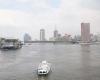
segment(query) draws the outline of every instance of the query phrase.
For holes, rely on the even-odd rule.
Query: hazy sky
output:
[[[52,36],[56,25],[56,29],[58,29],[59,33],[61,33],[63,36],[65,33],[73,35],[80,34],[80,23],[83,22],[90,22],[91,24],[91,33],[100,33],[100,0],[0,0],[0,36],[3,37],[13,37],[22,38],[24,34],[25,33],[29,33],[32,37],[34,39],[39,39],[39,31],[42,27],[43,28],[46,30],[46,36],[47,38]]]

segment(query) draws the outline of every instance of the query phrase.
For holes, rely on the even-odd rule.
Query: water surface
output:
[[[63,44],[33,44],[31,45],[24,45],[22,49],[18,50],[2,51],[0,51],[0,80],[100,80],[100,45],[81,45]],[[42,60],[46,60],[51,63],[52,63],[52,72],[46,77],[38,77],[37,74],[36,75],[38,65]]]

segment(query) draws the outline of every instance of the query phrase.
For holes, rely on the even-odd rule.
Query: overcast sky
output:
[[[91,23],[91,33],[96,33],[94,34],[100,33],[100,0],[0,0],[0,36],[3,37],[11,37],[20,38],[22,39],[24,34],[27,33],[29,33],[32,37],[34,39],[39,39],[39,31],[42,27],[43,28],[46,30],[46,38],[54,36],[52,35],[56,25],[56,29],[58,29],[59,33],[61,33],[62,35],[66,34],[64,33],[74,35],[80,34],[80,23],[83,22],[87,22]]]

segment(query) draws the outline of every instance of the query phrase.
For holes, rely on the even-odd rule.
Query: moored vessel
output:
[[[12,49],[18,49],[22,47],[21,41],[20,41],[17,39],[4,39],[1,41],[0,48],[3,49],[9,49],[7,50]]]

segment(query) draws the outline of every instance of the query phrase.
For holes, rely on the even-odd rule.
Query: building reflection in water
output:
[[[90,45],[88,45],[84,44],[86,45],[81,45],[81,53],[82,51],[81,57],[82,55],[81,59],[82,63],[81,61],[82,65],[82,77],[83,79],[81,80],[92,80],[91,77],[91,56]]]

